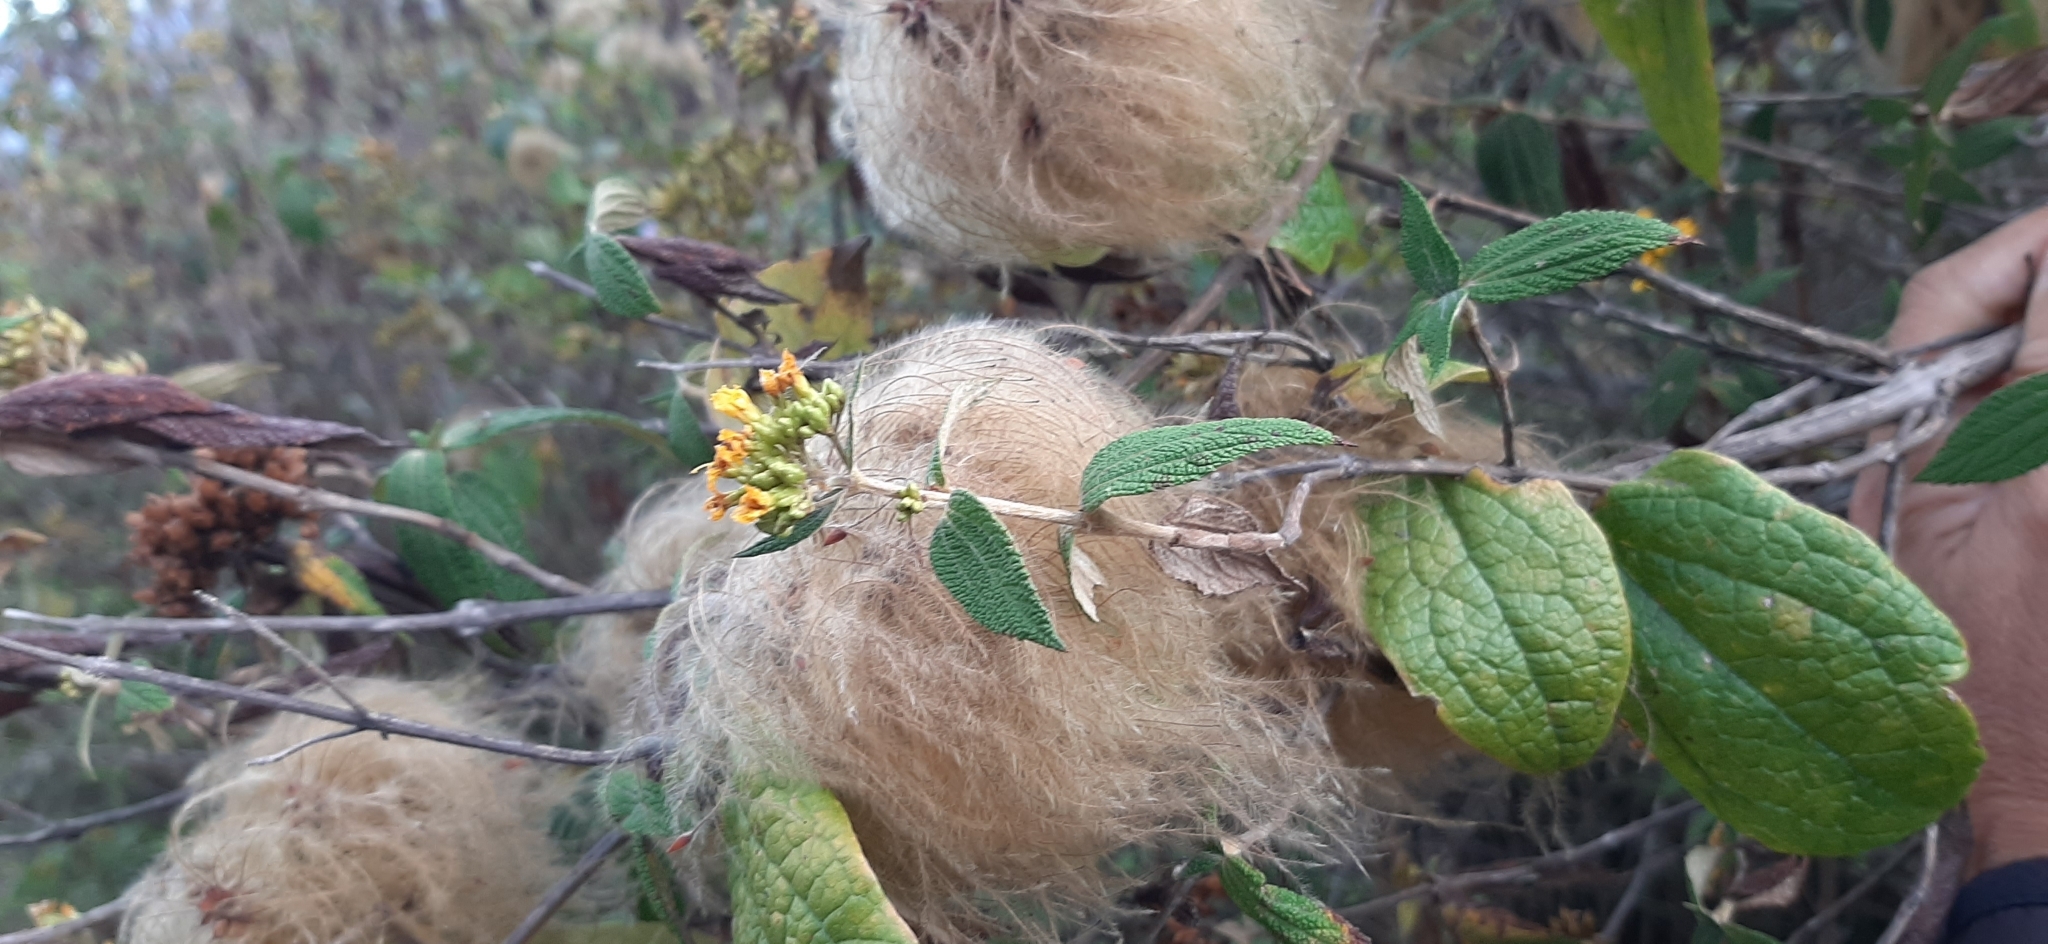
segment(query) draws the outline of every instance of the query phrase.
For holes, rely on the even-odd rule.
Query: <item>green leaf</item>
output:
[[[1714,77],[1713,52],[1702,0],[1587,0],[1583,7],[1613,53],[1636,77],[1652,127],[1684,166],[1716,191],[1721,187],[1721,108]]]
[[[1645,740],[1667,770],[1716,816],[1775,849],[1803,855],[1846,856],[1895,841],[1925,826],[1962,799],[1983,757],[1970,714],[1945,686],[1967,671],[1963,644],[1950,623],[1863,533],[1769,485],[1737,463],[1709,453],[1681,450],[1644,477],[1612,488],[1595,512],[1626,575],[1636,637],[1634,689],[1649,720]]]
[[[827,499],[819,502],[810,514],[796,521],[789,531],[781,535],[773,535],[763,538],[734,555],[734,559],[740,559],[764,556],[786,550],[799,544],[823,527],[836,505],[836,499]]]
[[[667,446],[671,454],[687,469],[696,469],[713,461],[715,457],[714,445],[701,426],[699,417],[690,399],[679,390],[671,397],[665,428]]]
[[[1679,423],[1696,398],[1700,385],[1701,374],[1709,360],[1704,350],[1687,345],[1681,345],[1674,348],[1659,364],[1651,381],[1650,390],[1642,409],[1645,428],[1660,437]]]
[[[121,683],[115,702],[115,709],[118,719],[125,723],[132,720],[136,715],[155,715],[172,709],[175,703],[172,695],[163,688],[152,683],[128,680]]]
[[[1239,855],[1224,856],[1220,864],[1220,878],[1224,891],[1245,914],[1267,930],[1277,944],[1352,944],[1366,941],[1365,937],[1323,903],[1306,895],[1269,883],[1263,873]]]
[[[1272,246],[1285,252],[1314,273],[1323,274],[1331,267],[1338,246],[1355,235],[1359,227],[1352,214],[1342,182],[1332,168],[1324,167],[1308,190],[1294,216],[1286,222],[1272,240]]]
[[[1710,912],[1694,903],[1688,901],[1685,906],[1698,916],[1700,928],[1707,937],[1708,942],[1728,942],[1732,944],[1783,944],[1778,938],[1732,922],[1722,922]]]
[[[1239,418],[1156,428],[1129,434],[1103,447],[1091,459],[1082,476],[1081,510],[1091,513],[1111,498],[1145,494],[1202,479],[1232,462],[1268,449],[1299,445],[1336,445],[1339,440],[1329,431],[1295,419]]]
[[[662,310],[644,275],[628,251],[609,235],[602,233],[589,233],[584,242],[584,258],[594,287],[599,294],[599,302],[610,312],[621,317],[634,318],[657,314]]]
[[[734,785],[734,794],[724,806],[723,820],[732,906],[732,944],[917,944],[916,938],[889,900],[866,859],[843,807],[826,788],[757,775],[742,775]]]
[[[459,489],[447,474],[445,453],[413,449],[400,456],[381,478],[377,491],[380,500],[451,520],[489,540],[525,556],[523,529],[515,500],[477,473],[463,473]],[[397,532],[399,555],[438,602],[449,605],[469,598],[528,599],[544,595],[529,580],[503,570],[456,541],[413,525],[398,525]]]
[[[2027,118],[2008,116],[1968,127],[1956,133],[1951,152],[1951,162],[1957,171],[1966,172],[1980,168],[1996,161],[2018,149],[2023,144],[2021,136],[2030,124]]]
[[[1912,105],[1905,100],[1893,98],[1873,98],[1863,103],[1862,110],[1867,118],[1873,123],[1882,127],[1886,127],[1900,123],[1908,119],[1912,112]],[[1873,0],[1873,2],[1882,2],[1882,0]]]
[[[1957,203],[1981,205],[1987,202],[1982,192],[1949,167],[1941,167],[1933,170],[1928,180],[1927,188],[1928,192],[1941,199]]]
[[[1570,209],[1563,185],[1561,152],[1554,134],[1537,119],[1519,112],[1508,112],[1490,122],[1479,136],[1476,151],[1477,168],[1487,194],[1495,200],[1545,216],[1554,216]]]
[[[1462,480],[1409,479],[1402,496],[1373,505],[1365,514],[1374,560],[1366,575],[1365,602],[1372,634],[1414,691],[1438,702],[1438,713],[1455,733],[1506,764],[1534,774],[1558,771],[1588,761],[1605,740],[1628,677],[1630,653],[1629,618],[1613,559],[1598,529],[1561,483],[1542,479],[1509,488],[1476,471]]]
[[[1997,390],[1965,416],[1929,465],[1917,477],[1916,481],[1943,484],[1961,484],[2003,481],[2021,476],[2048,463],[2048,374],[2037,374]]]
[[[1020,553],[1006,527],[972,493],[957,488],[950,493],[948,513],[933,533],[929,554],[935,575],[974,620],[993,632],[1063,651],[1067,648],[1055,632],[1050,614],[1035,588]]]
[[[1400,228],[1400,247],[1403,258],[1421,294],[1433,297],[1444,295],[1456,289],[1461,277],[1462,261],[1443,233],[1430,211],[1426,198],[1404,177],[1400,182],[1402,193],[1402,224]]]
[[[1684,238],[1677,229],[1659,220],[1616,211],[1578,211],[1544,220],[1495,241],[1478,252],[1466,268],[1466,284],[1472,300],[1483,303],[1506,302],[1560,292],[1618,271],[1643,253],[1674,244]]]
[[[596,425],[612,429],[662,449],[668,448],[666,438],[629,417],[603,410],[562,407],[532,406],[497,411],[452,423],[441,435],[441,447],[451,451],[484,446],[505,435],[534,428],[568,424]]]
[[[684,830],[678,827],[661,784],[630,769],[620,768],[606,774],[601,784],[600,793],[607,815],[615,826],[632,836],[659,840],[666,843]]]
[[[1939,114],[1960,83],[1970,65],[1974,63],[1988,44],[1999,39],[2012,37],[2028,27],[2027,17],[2009,13],[1986,20],[1980,24],[1957,46],[1941,59],[1929,73],[1922,86],[1922,99],[1931,113]]]
[[[1432,376],[1443,373],[1450,362],[1450,352],[1458,316],[1468,296],[1466,289],[1457,289],[1436,299],[1419,296],[1412,302],[1408,320],[1389,346],[1389,350],[1395,350],[1410,337],[1417,337],[1420,348],[1427,358]]]
[[[1891,0],[1866,0],[1863,16],[1864,31],[1875,51],[1883,53],[1887,47],[1894,18],[1893,6]]]

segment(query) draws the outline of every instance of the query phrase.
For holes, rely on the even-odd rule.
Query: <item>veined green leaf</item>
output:
[[[1442,296],[1456,289],[1461,277],[1462,261],[1443,233],[1430,211],[1426,198],[1405,177],[1401,180],[1402,200],[1402,224],[1400,230],[1400,245],[1402,256],[1421,294],[1432,297]]]
[[[930,555],[935,575],[972,618],[991,631],[1062,651],[1066,648],[1055,632],[1050,614],[1032,582],[1021,555],[1006,527],[970,492],[956,489],[950,493],[948,514],[931,536]]]
[[[1270,884],[1262,872],[1240,856],[1230,855],[1222,859],[1219,876],[1225,892],[1242,911],[1272,934],[1278,944],[1370,944],[1364,936],[1322,902],[1286,888]]]
[[[1659,220],[1615,211],[1578,211],[1543,220],[1491,243],[1477,253],[1466,267],[1465,283],[1474,302],[1498,303],[1556,293],[1616,272],[1643,253],[1674,244],[1684,237],[1677,229]]]
[[[607,233],[592,232],[586,236],[583,247],[584,259],[601,304],[609,311],[621,317],[637,318],[660,313],[661,308],[643,274],[629,252]]]
[[[1350,209],[1343,184],[1332,168],[1324,167],[1308,190],[1296,212],[1272,239],[1272,246],[1285,252],[1316,274],[1322,274],[1330,268],[1339,245],[1356,235],[1358,225]]]
[[[1895,841],[1927,825],[1962,798],[1983,758],[1971,716],[1945,686],[1965,674],[1967,663],[1961,640],[1945,616],[1861,532],[1769,485],[1737,463],[1709,453],[1683,450],[1661,463],[1643,479],[1613,487],[1595,511],[1627,576],[1636,636],[1634,688],[1648,718],[1646,741],[1668,770],[1716,816],[1777,850],[1808,855],[1848,855]]]
[[[630,769],[620,768],[605,774],[600,787],[600,796],[609,819],[620,829],[632,836],[669,842],[680,832],[661,784]]]
[[[1366,579],[1365,600],[1371,632],[1414,691],[1437,701],[1444,723],[1468,742],[1517,769],[1539,774],[1561,770],[1587,761],[1605,740],[1628,676],[1630,653],[1628,614],[1614,562],[1598,528],[1558,481],[1538,480],[1510,488],[1476,472],[1462,480],[1409,479],[1401,496],[1372,506],[1365,512],[1374,558]]]
[[[1713,68],[1713,53],[1704,0],[1587,0],[1583,7],[1613,53],[1636,77],[1652,127],[1684,166],[1717,191],[1721,186],[1721,108]]]
[[[2024,33],[2030,19],[2026,14],[2008,13],[1984,21],[1975,28],[1930,71],[1922,86],[1922,98],[1930,112],[1939,114],[1961,82],[1968,69],[1991,42]]]
[[[1142,430],[1122,437],[1100,449],[1083,471],[1081,503],[1083,512],[1092,512],[1109,499],[1149,493],[1202,479],[1234,461],[1269,449],[1298,445],[1336,445],[1335,435],[1319,427],[1293,419],[1240,418]]]
[[[735,794],[724,806],[723,823],[730,877],[733,944],[918,944],[915,937],[889,900],[868,863],[843,807],[826,788],[757,775],[744,775],[734,784]]]
[[[400,456],[378,481],[378,499],[450,520],[493,542],[525,555],[523,528],[514,500],[481,476],[465,472],[459,490],[449,476],[443,452],[415,449]],[[469,598],[528,599],[543,595],[529,580],[503,570],[456,541],[412,525],[397,526],[398,553],[419,580],[440,602],[450,605]]]
[[[2037,374],[1997,390],[1966,415],[1932,461],[1918,476],[1916,481],[1944,484],[1958,484],[2002,481],[2024,475],[2048,463],[2048,374]]]
[[[667,447],[672,455],[687,469],[696,469],[713,461],[715,457],[714,445],[700,424],[700,419],[688,397],[679,390],[672,396],[665,426]]]
[[[1545,216],[1561,214],[1569,209],[1563,182],[1561,150],[1552,131],[1534,117],[1518,112],[1508,112],[1486,125],[1478,140],[1476,153],[1477,167],[1487,194],[1497,201]]]
[[[826,524],[836,505],[837,498],[828,498],[818,502],[811,514],[797,520],[787,533],[765,537],[734,555],[735,559],[740,559],[764,556],[792,548],[814,534]]]
[[[458,421],[450,425],[441,435],[441,446],[450,451],[483,446],[505,435],[530,429],[566,424],[596,425],[616,430],[636,439],[664,449],[668,446],[665,437],[627,416],[602,410],[561,407],[532,406],[502,410]]]
[[[154,715],[170,710],[175,704],[173,696],[163,688],[151,683],[130,680],[121,682],[115,703],[116,716],[125,723],[139,715]]]
[[[1427,359],[1432,379],[1449,370],[1451,348],[1458,317],[1468,297],[1467,290],[1460,288],[1439,297],[1431,298],[1418,295],[1412,303],[1408,319],[1388,348],[1394,350],[1411,337],[1416,338],[1420,349]]]

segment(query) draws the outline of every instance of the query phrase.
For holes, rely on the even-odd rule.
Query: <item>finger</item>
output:
[[[1910,348],[1977,330],[2011,323],[2019,319],[2036,285],[2036,272],[2048,258],[2048,208],[2041,209],[2006,224],[1987,236],[1924,269],[1909,282],[1901,298],[1898,317],[1889,337],[1893,348]]]
[[[2008,379],[2016,379],[2023,376],[2048,371],[2048,260],[2044,260],[2036,269],[2025,308],[2022,346],[2016,354]]]

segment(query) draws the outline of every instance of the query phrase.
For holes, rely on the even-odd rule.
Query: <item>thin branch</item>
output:
[[[368,715],[369,709],[351,694],[320,664],[272,629],[207,592],[195,590],[194,594],[217,615],[239,622],[256,635],[287,653],[297,660],[342,701],[361,715]]]
[[[181,787],[158,795],[142,802],[59,821],[50,822],[30,832],[0,836],[0,848],[30,846],[75,838],[95,829],[175,808],[189,796],[189,791]]]
[[[1912,841],[1898,849],[1883,863],[1869,873],[1840,897],[1816,913],[1784,940],[1784,944],[1804,944],[1833,923],[1841,914],[1874,889],[1888,874],[1908,857],[1924,838],[1916,835]]]
[[[1477,470],[1501,482],[1520,482],[1541,479],[1557,480],[1571,487],[1594,492],[1604,491],[1623,480],[1612,476],[1559,470],[1513,467],[1440,459],[1371,459],[1349,455],[1327,459],[1283,464],[1214,477],[1211,481],[1217,488],[1228,489],[1252,482],[1336,470],[1335,478],[1347,479],[1411,475],[1462,478]]]
[[[323,743],[342,739],[360,734],[367,733],[370,729],[361,726],[326,733],[308,738],[277,752],[256,757],[247,761],[246,766],[257,767],[274,765],[300,752]]]
[[[1117,348],[1157,349],[1177,353],[1190,353],[1231,358],[1243,345],[1287,347],[1302,352],[1307,357],[1282,363],[1324,371],[1336,364],[1337,356],[1300,335],[1282,331],[1223,331],[1162,336],[1142,335],[1102,330],[1087,326],[1070,324],[1048,324],[1037,329],[1042,333],[1086,338]]]
[[[500,567],[531,580],[559,597],[589,594],[591,588],[537,566],[520,555],[452,521],[412,509],[352,497],[308,486],[295,485],[190,453],[158,452],[162,463],[188,469],[199,474],[290,500],[309,509],[350,513],[413,525],[456,541]]]
[[[1698,309],[1802,340],[1820,349],[1852,355],[1875,365],[1890,366],[1897,362],[1893,354],[1871,342],[1806,325],[1777,314],[1742,303],[1669,274],[1633,262],[1622,271]],[[1487,219],[1513,229],[1536,223],[1540,217],[1441,187],[1435,188],[1410,180],[1439,206]],[[1331,167],[1387,187],[1397,187],[1402,176],[1389,169],[1341,155],[1332,158]]]
[[[499,626],[604,613],[659,609],[671,602],[670,592],[661,590],[616,594],[596,594],[514,602],[467,600],[444,612],[395,616],[265,617],[266,626],[284,632],[389,634],[457,630],[471,636]],[[231,619],[196,619],[90,616],[66,618],[9,608],[0,611],[0,619],[85,633],[122,634],[132,643],[173,642],[196,636],[242,634],[250,631],[247,626]]]
[[[1905,454],[1935,439],[1946,427],[1952,399],[1941,399],[1932,408],[1918,407],[1908,414],[1909,423],[1924,415],[1925,420],[1910,426],[1903,426],[1898,434],[1888,440],[1870,445],[1861,452],[1843,460],[1826,460],[1806,465],[1767,470],[1758,474],[1764,479],[1778,485],[1815,485],[1852,477],[1873,466],[1899,462]]]
[[[1775,419],[1798,408],[1825,389],[1827,384],[1826,378],[1816,377],[1807,378],[1779,393],[1754,403],[1728,422],[1707,440],[1703,448],[1714,449],[1729,436]]]
[[[1911,924],[1919,909],[1928,903],[1930,888],[1939,875],[1939,860],[1941,825],[1938,821],[1924,828],[1922,844],[1922,868],[1913,887],[1895,913],[1890,924],[1878,940],[1876,944],[1897,944]]]
[[[1905,482],[1906,474],[1905,450],[1897,450],[1888,461],[1883,495],[1878,539],[1880,547],[1888,556],[1895,556],[1900,513],[1900,498]],[[1926,417],[1927,409],[1921,408],[1909,413],[1901,425],[1901,430],[1911,430],[1919,428]]]
[[[448,729],[377,712],[359,713],[347,708],[286,695],[222,683],[99,657],[69,655],[0,635],[0,648],[33,658],[47,664],[67,666],[97,677],[149,683],[180,694],[251,704],[270,709],[310,716],[346,725],[532,759],[577,766],[600,766],[653,756],[664,750],[662,739],[646,737],[617,749],[598,751],[568,749]]]
[[[1729,93],[1721,95],[1723,107],[1743,106],[1856,104],[1873,99],[1918,99],[1921,91],[1916,87],[1868,90],[1763,92],[1751,93]]]
[[[560,289],[574,293],[594,302],[600,301],[601,295],[594,287],[554,268],[544,262],[537,260],[531,260],[526,263],[526,267],[531,274]]]
[[[53,821],[33,810],[12,801],[0,797],[0,818],[15,817],[27,820],[36,826],[46,826]]]
[[[670,362],[650,360],[636,361],[636,367],[667,371],[675,373],[687,373],[711,370],[775,369],[781,365],[780,355],[773,357],[767,356],[686,362]],[[803,364],[805,371],[821,375],[835,375],[857,366],[860,357],[828,361],[810,361]]]
[[[1188,334],[1205,322],[1219,307],[1229,292],[1238,285],[1253,260],[1249,254],[1235,253],[1224,262],[1202,294],[1161,332],[1161,337]],[[1154,347],[1132,361],[1116,377],[1117,382],[1126,386],[1134,386],[1166,362],[1168,351]]]
[[[1691,814],[1701,807],[1697,801],[1690,800],[1654,812],[1643,818],[1616,828],[1582,844],[1558,851],[1520,864],[1427,878],[1423,883],[1338,911],[1339,916],[1354,923],[1390,909],[1403,902],[1426,896],[1455,894],[1489,886],[1531,884],[1548,875],[1580,865],[1629,844],[1647,832]]]
[[[1486,337],[1475,306],[1467,310],[1467,326],[1472,340],[1480,354],[1501,411],[1502,465],[1511,469],[1518,466],[1514,429],[1516,421],[1508,383],[1508,371],[1503,367]]]
[[[1742,358],[1785,370],[1861,387],[1871,387],[1881,382],[1883,378],[1852,372],[1820,360],[1782,352],[1750,349],[1727,344],[1705,333],[1691,330],[1628,307],[1611,302],[1588,290],[1583,293],[1591,299],[1591,304],[1565,299],[1533,299],[1530,304],[1562,311],[1582,312],[1591,316],[1628,325],[1643,331],[1728,356]]]
[[[0,944],[61,944],[93,929],[118,921],[128,908],[128,899],[122,897],[80,914],[78,918],[60,924],[5,934],[0,934]]]
[[[614,829],[603,836],[581,857],[575,867],[556,884],[516,928],[505,938],[504,944],[525,944],[539,932],[551,918],[606,862],[630,837],[624,830]]]

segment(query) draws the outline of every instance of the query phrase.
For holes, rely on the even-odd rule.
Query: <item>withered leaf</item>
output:
[[[1971,124],[2014,115],[2036,115],[2048,113],[2048,47],[2042,47],[2010,58],[2001,63],[1972,71],[1942,110],[1942,119],[1958,124]]]
[[[723,245],[678,237],[654,238],[619,236],[617,242],[649,267],[653,275],[707,300],[723,297],[733,297],[764,304],[791,304],[795,299],[759,283],[754,276],[768,265]]]
[[[1286,585],[1290,582],[1268,554],[1255,554],[1153,544],[1150,549],[1155,559],[1168,575],[1191,585],[1207,596],[1225,596],[1262,586]],[[1196,494],[1164,522],[1168,525],[1224,533],[1256,533],[1264,530],[1256,517],[1239,505],[1212,495]]]

